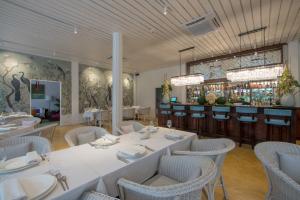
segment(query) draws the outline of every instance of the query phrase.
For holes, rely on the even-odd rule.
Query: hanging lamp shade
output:
[[[198,74],[185,75],[172,77],[171,80],[171,84],[175,86],[183,86],[196,85],[204,82],[204,75],[200,73],[196,73]]]
[[[226,76],[229,81],[236,82],[258,81],[265,80],[272,80],[276,79],[283,74],[283,66],[262,66],[260,67],[256,67],[237,69],[229,70],[226,72]]]

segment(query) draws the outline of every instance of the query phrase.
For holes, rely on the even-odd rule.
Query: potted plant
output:
[[[225,97],[219,97],[216,99],[216,103],[219,105],[225,105],[226,104],[226,100]]]
[[[162,97],[163,95],[162,102],[165,103],[169,103],[170,99],[171,91],[172,91],[172,87],[169,81],[170,80],[165,79],[162,85],[161,84],[162,92]]]
[[[299,82],[296,81],[290,71],[286,65],[283,72],[283,73],[279,80],[278,86],[278,90],[277,90],[281,105],[290,107],[294,106],[295,102],[295,94],[297,93],[296,88],[299,88],[300,86]]]
[[[206,100],[205,97],[205,92],[203,86],[202,87],[200,93],[200,94],[197,100],[199,105],[203,105],[208,102]]]

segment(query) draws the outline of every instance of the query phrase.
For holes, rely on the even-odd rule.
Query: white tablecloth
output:
[[[179,132],[186,136],[181,141],[173,141],[165,139],[164,135],[171,130],[164,128],[160,128],[158,132],[152,135],[150,139],[146,140],[139,140],[139,133],[132,133],[120,136],[120,143],[118,143],[105,149],[96,149],[88,144],[81,145],[58,151],[52,152],[50,155],[50,162],[45,161],[38,166],[27,170],[9,175],[0,175],[0,181],[12,177],[35,175],[45,173],[51,169],[58,169],[62,174],[67,176],[70,188],[68,191],[63,191],[60,185],[58,184],[54,191],[46,199],[75,199],[79,197],[83,191],[90,189],[95,189],[99,180],[98,188],[105,188],[110,196],[117,196],[117,188],[116,181],[121,177],[125,177],[140,182],[152,176],[155,172],[157,168],[159,157],[165,153],[169,147],[171,149],[183,150],[188,148],[192,139],[195,137],[195,134],[181,131]],[[129,164],[127,164],[117,159],[116,154],[118,150],[125,146],[129,146],[135,144],[144,144],[156,151],[154,152],[148,151],[147,155]]]

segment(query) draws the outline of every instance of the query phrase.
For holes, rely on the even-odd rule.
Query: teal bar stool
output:
[[[256,143],[255,128],[256,128],[257,116],[256,118],[257,112],[257,108],[255,107],[236,107],[237,119],[239,122],[239,146],[241,146],[243,142],[245,142],[251,144],[252,148],[253,149]],[[243,125],[248,125],[248,126],[249,137],[245,137],[245,131]],[[253,130],[249,130],[250,128]]]
[[[172,115],[171,105],[169,104],[160,104],[159,107],[158,122],[159,126],[166,126],[167,120],[170,120]]]
[[[196,121],[196,128],[198,136],[200,136],[203,134],[205,127],[206,129],[206,124],[205,122],[206,116],[204,112],[205,111],[205,107],[203,106],[190,106],[190,108],[191,118]]]
[[[175,122],[174,125],[177,129],[180,129],[184,130],[186,125],[186,115],[187,117],[186,107],[183,105],[173,105],[172,112],[173,110],[173,116],[174,120],[173,121]]]
[[[279,140],[282,141],[283,139],[283,129],[287,130],[286,131],[286,140],[287,142],[291,142],[292,140],[291,131],[292,111],[293,110],[281,109],[264,109],[265,119],[264,121],[267,126],[267,135],[266,139],[269,141],[273,140],[273,128],[276,127],[278,128],[279,134]]]
[[[226,106],[213,106],[212,109],[212,117],[214,120],[214,124],[215,122],[214,128],[215,136],[223,137],[227,137],[228,135],[228,122],[230,118],[229,114],[230,110],[230,107]],[[222,122],[223,124],[223,131],[222,128]],[[217,128],[220,127],[220,129]]]

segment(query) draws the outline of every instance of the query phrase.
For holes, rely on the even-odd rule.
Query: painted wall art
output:
[[[110,70],[97,67],[80,64],[79,67],[79,110],[82,114],[85,108],[93,107],[98,108],[105,109],[111,106],[112,102],[112,71]],[[124,73],[122,78],[123,88],[123,105],[128,106],[133,105],[133,85],[134,87],[133,75]]]
[[[4,112],[21,111],[30,113],[30,79],[41,80],[60,81],[62,84],[62,114],[67,114],[71,113],[71,62],[53,59],[37,56],[28,55],[20,53],[11,52],[4,50],[0,50],[0,112]]]

